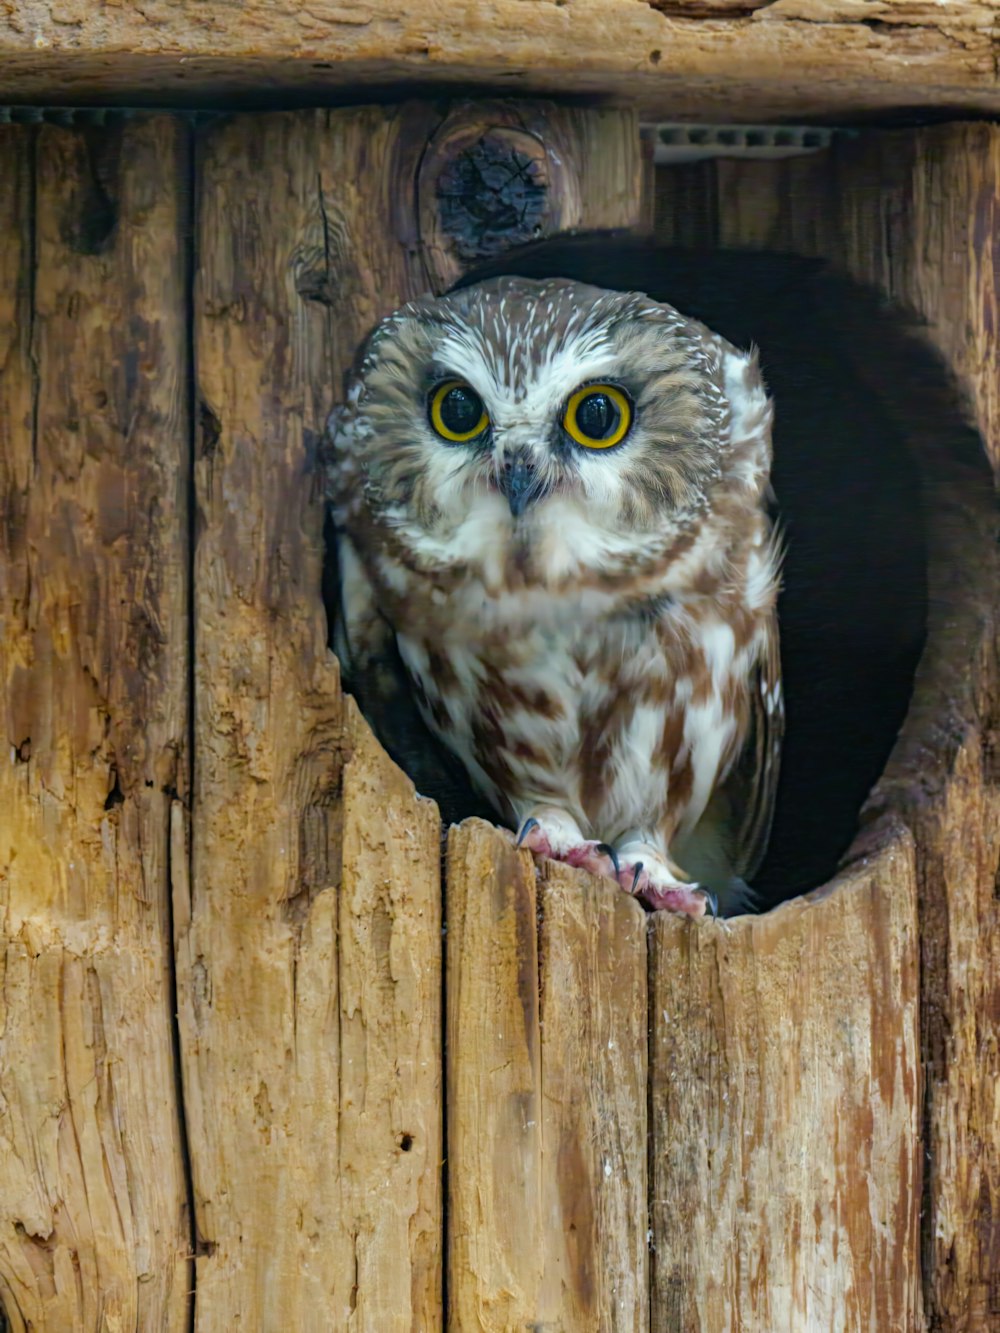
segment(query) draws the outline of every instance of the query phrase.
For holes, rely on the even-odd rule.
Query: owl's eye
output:
[[[629,398],[620,388],[609,384],[590,384],[582,387],[572,394],[567,404],[563,420],[563,428],[577,444],[589,449],[609,448],[620,443],[629,430],[632,419],[632,408]]]
[[[430,421],[437,434],[449,442],[462,443],[470,441],[482,433],[490,423],[481,398],[468,384],[459,380],[447,380],[439,385],[432,391],[429,402]]]

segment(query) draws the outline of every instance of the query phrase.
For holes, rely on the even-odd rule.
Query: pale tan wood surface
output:
[[[201,430],[195,467],[199,527],[195,563],[195,807],[190,901],[179,914],[178,967],[184,1072],[199,1243],[196,1328],[401,1329],[429,1327],[441,1301],[440,881],[437,813],[374,745],[351,705],[342,701],[320,597],[322,507],[315,448],[344,363],[376,314],[370,301],[397,302],[404,253],[383,227],[381,193],[400,121],[374,110],[236,121],[206,133],[199,150],[195,354]],[[335,225],[346,252],[331,265],[328,228]]]
[[[447,907],[447,1135],[449,1211],[449,1327],[455,1332],[533,1327],[584,1330],[648,1329],[646,1006],[645,914],[639,905],[605,882],[552,866],[538,886],[529,854],[515,850],[510,836],[477,820],[450,830]]]
[[[0,1019],[0,1287],[8,1321],[14,1330],[182,1330],[187,1327],[191,1237],[178,1112],[172,1021],[169,814],[172,798],[187,799],[187,421],[183,228],[187,149],[184,129],[162,117],[94,138],[66,129],[0,129],[0,669],[4,703],[3,757],[0,761],[0,878],[3,980]]]
[[[911,837],[899,825],[886,827],[870,859],[839,877],[822,896],[793,901],[763,916],[692,926],[662,914],[655,919],[651,941],[651,1016],[653,1319],[655,1333],[694,1333],[709,1329],[780,1333],[858,1330],[904,1333],[923,1327],[918,1263],[921,1168],[919,1002],[916,875]]]
[[[933,440],[918,439],[931,507],[929,639],[907,724],[874,803],[901,811],[916,835],[920,893],[922,1042],[926,1073],[925,1125],[928,1186],[923,1222],[925,1300],[930,1327],[970,1333],[1000,1321],[997,1276],[1000,1271],[1000,1057],[996,1019],[1000,1011],[1000,903],[996,892],[1000,849],[1000,785],[995,758],[1000,707],[1000,569],[996,543],[997,505],[971,488],[962,460],[942,458]],[[956,369],[996,470],[1000,470],[1000,377],[997,360],[998,284],[996,230],[1000,192],[1000,131],[989,125],[968,125],[920,131],[903,153],[899,135],[878,136],[846,153],[841,172],[857,172],[862,187],[842,193],[852,241],[845,256],[853,271],[878,282],[928,320],[928,334]],[[882,182],[874,209],[871,180]]]
[[[546,1226],[542,1180],[542,1122],[536,878],[530,855],[514,850],[510,837],[479,821],[468,821],[450,830],[446,909],[447,931],[447,1095],[449,1328],[455,1333],[469,1329],[500,1330],[522,1326],[537,1317],[545,1262]]]
[[[542,1165],[546,1258],[538,1316],[542,1326],[625,1333],[642,1333],[649,1328],[647,1034],[647,915],[639,904],[612,885],[553,863],[546,865],[540,888],[539,946],[541,1055]]]
[[[411,6],[394,0],[299,5],[290,0],[218,0],[210,6],[191,0],[148,0],[142,5],[97,5],[87,0],[23,0],[0,13],[0,98],[13,102],[218,104],[220,99],[260,105],[316,103],[366,88],[376,95],[446,86],[523,95],[602,94],[640,106],[648,116],[752,119],[865,116],[892,108],[944,107],[996,111],[1000,105],[996,74],[997,4],[995,0],[661,0],[579,0],[557,5],[537,0],[478,0],[458,6],[435,0]]]

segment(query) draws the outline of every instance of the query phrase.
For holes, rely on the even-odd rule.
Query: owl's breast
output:
[[[480,791],[508,818],[516,811],[524,792],[555,800],[576,786],[580,741],[580,701],[606,685],[594,670],[593,655],[582,646],[583,634],[544,621],[513,626],[453,625],[433,639],[411,628],[397,636],[401,657],[413,681],[419,705],[428,725],[464,764]]]

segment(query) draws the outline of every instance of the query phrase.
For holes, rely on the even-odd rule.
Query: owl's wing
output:
[[[751,879],[761,864],[767,848],[774,811],[784,727],[784,710],[777,615],[773,615],[768,623],[750,689],[750,724],[746,742],[725,782],[725,794],[734,819],[731,836],[735,871],[745,879]]]
[[[393,628],[379,611],[375,591],[355,542],[345,527],[352,492],[361,485],[358,453],[351,426],[351,407],[357,396],[357,385],[349,372],[346,389],[347,402],[333,409],[328,420],[323,449],[328,504],[327,519],[327,555],[335,555],[324,571],[326,605],[332,606],[332,646],[339,660],[347,689],[352,693],[379,740],[423,790],[413,757],[419,755],[425,729],[397,649]]]
[[[398,652],[394,631],[377,607],[374,589],[353,543],[345,533],[337,532],[338,593],[333,632],[333,648],[341,664],[347,687],[356,698],[366,718],[383,745],[421,786],[417,773],[424,755],[426,730]]]
[[[337,588],[332,645],[341,664],[347,689],[354,695],[370,727],[390,755],[409,776],[420,793],[436,801],[445,825],[475,815],[492,820],[496,814],[472,791],[465,769],[431,732],[419,711],[412,685],[402,662],[392,627],[379,611],[374,590],[350,536],[337,532]]]

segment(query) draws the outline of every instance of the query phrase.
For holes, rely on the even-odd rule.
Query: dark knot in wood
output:
[[[540,235],[547,208],[548,180],[543,161],[513,144],[500,133],[487,133],[476,142],[460,151],[444,165],[437,180],[436,192],[442,229],[461,259],[468,262],[490,258]]]

